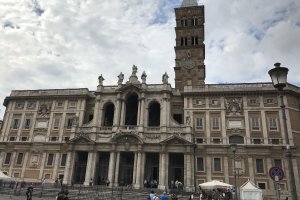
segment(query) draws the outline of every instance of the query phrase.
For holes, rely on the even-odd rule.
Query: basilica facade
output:
[[[262,189],[265,196],[275,196],[275,183],[269,176],[269,169],[274,166],[281,167],[286,174],[279,183],[283,195],[289,196],[290,191],[288,165],[284,150],[288,144],[293,151],[292,159],[297,191],[300,191],[299,176],[300,159],[299,155],[300,133],[300,118],[299,105],[300,87],[289,84],[285,87],[284,99],[286,110],[288,137],[288,143],[285,138],[282,113],[280,107],[278,94],[271,83],[217,84],[205,84],[205,79],[204,6],[192,0],[184,0],[180,8],[175,8],[176,21],[175,68],[175,88],[172,88],[167,72],[162,75],[162,81],[157,84],[148,84],[146,72],[140,73],[137,66],[133,65],[130,77],[125,79],[122,71],[116,78],[116,85],[111,86],[105,85],[105,74],[99,76],[95,92],[85,88],[71,89],[29,90],[13,90],[4,101],[6,108],[0,136],[0,170],[16,179],[34,182],[44,178],[49,182],[53,182],[58,178],[62,178],[64,184],[88,184],[92,181],[96,185],[107,184],[111,186],[130,185],[135,189],[145,188],[144,182],[154,182],[156,187],[163,190],[168,190],[176,180],[182,182],[184,190],[189,192],[198,190],[198,184],[212,180],[218,180],[240,186],[249,179]],[[232,144],[237,144],[235,154],[231,151]]]

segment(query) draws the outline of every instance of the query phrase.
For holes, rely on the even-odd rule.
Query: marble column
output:
[[[159,181],[158,189],[162,190],[166,190],[167,188],[166,173],[167,173],[166,164],[167,166],[166,160],[167,154],[164,152],[163,151],[160,155],[160,160]]]
[[[72,160],[74,160],[74,158],[75,152],[69,152],[68,151],[67,156],[66,164],[64,172],[63,184],[70,184],[71,182],[72,176],[72,172],[71,174],[73,166],[72,165]]]
[[[116,151],[115,153],[114,151],[110,153],[109,166],[108,177],[109,182],[110,180],[110,186],[112,186],[114,182],[115,165],[116,155]]]
[[[141,126],[145,126],[144,119],[145,112],[144,114],[145,108],[145,100],[144,93],[142,94],[141,103],[141,107],[140,118],[139,125]]]
[[[56,180],[58,172],[58,169],[60,165],[59,161],[60,159],[60,155],[61,157],[60,153],[56,153],[55,156],[54,165],[52,179],[55,180]]]
[[[29,152],[27,151],[24,153],[25,155],[22,168],[21,177],[20,177],[23,181],[24,179],[25,173],[27,165],[28,158],[29,156]]]
[[[120,121],[121,107],[121,100],[118,96],[117,101],[116,108],[114,114],[114,123],[112,123],[116,126],[119,126],[120,125]],[[119,97],[119,94],[118,95]]]
[[[249,177],[252,182],[255,182],[254,175],[254,169],[253,158],[252,157],[248,157],[248,161],[249,173]]]
[[[42,180],[40,179],[44,178],[43,175],[44,170],[45,162],[47,155],[47,154],[45,151],[43,154],[42,152],[42,157],[40,169],[39,178],[37,179]]]
[[[136,174],[137,170],[137,156],[138,158],[137,154],[139,153],[135,152],[134,154],[134,158],[133,173],[132,184],[135,188],[136,180],[136,176],[137,172]]]
[[[262,110],[261,113],[262,130],[263,132],[264,144],[268,144],[268,133],[267,124],[267,120],[266,115],[264,110]]]
[[[120,158],[120,152],[115,153],[117,154],[116,157],[115,170],[114,185],[114,186],[118,186],[119,182],[118,184],[119,172]]]
[[[194,174],[192,171],[192,158],[191,160],[192,155],[190,154],[185,154],[184,157],[185,165],[184,163],[186,173],[184,174],[186,175],[185,180],[185,188],[187,192],[191,192],[194,191],[194,186],[192,182],[192,177]]]
[[[120,124],[122,127],[125,123],[125,114],[126,116],[125,109],[126,111],[125,106],[126,106],[125,101],[122,101],[121,106],[120,122]]]
[[[84,185],[88,186],[90,181],[90,180],[94,181],[94,176],[96,161],[96,153],[94,152],[89,152],[88,155],[88,157],[86,171]]]
[[[102,115],[102,113],[99,113],[100,103],[101,96],[99,95],[97,95],[95,104],[93,120],[93,126],[100,126],[101,124],[101,120],[99,124],[99,115]]]
[[[142,163],[142,155],[142,154],[143,153],[139,152],[137,154],[137,161],[135,181],[135,186],[133,186],[137,189],[141,188],[142,184],[141,169],[141,168],[145,166],[140,164]]]

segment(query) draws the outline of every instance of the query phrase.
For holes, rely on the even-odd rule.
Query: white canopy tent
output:
[[[263,199],[262,194],[262,190],[257,187],[256,185],[249,180],[241,186],[240,191],[240,199],[243,200],[261,200]]]
[[[0,180],[13,180],[13,178],[9,176],[8,176],[5,174],[0,170]]]
[[[201,189],[208,190],[216,189],[220,188],[225,189],[229,189],[233,187],[232,185],[222,182],[216,180],[212,180],[212,181],[199,184],[199,187],[200,185]]]

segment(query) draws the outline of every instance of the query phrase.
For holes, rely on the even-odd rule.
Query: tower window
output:
[[[198,37],[197,36],[193,37],[195,36],[192,36],[192,45],[198,45]]]
[[[187,37],[182,37],[181,40],[181,46],[187,46]]]
[[[182,27],[186,27],[187,25],[187,19],[181,19],[181,25]]]
[[[197,18],[193,18],[191,22],[192,22],[191,25],[193,26],[197,26],[198,24],[198,19]]]

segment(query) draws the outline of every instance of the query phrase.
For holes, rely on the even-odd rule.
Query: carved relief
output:
[[[30,162],[30,166],[33,168],[37,168],[38,166],[39,156],[38,152],[35,152],[35,150],[31,156]]]
[[[242,114],[242,105],[243,103],[242,98],[232,98],[230,99],[225,99],[226,112],[230,115],[238,115]]]
[[[42,104],[39,106],[38,113],[39,117],[49,117],[50,111],[50,106],[46,104]]]

